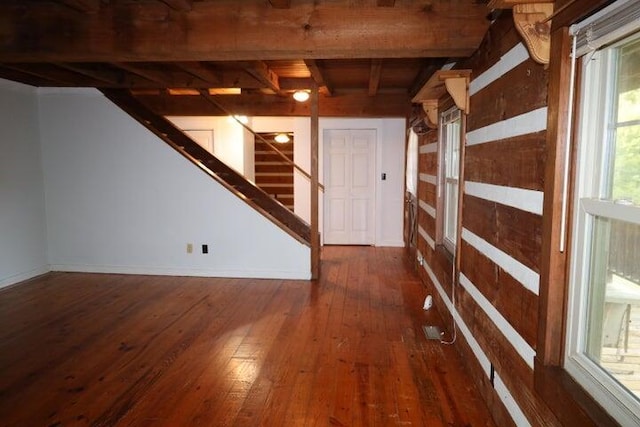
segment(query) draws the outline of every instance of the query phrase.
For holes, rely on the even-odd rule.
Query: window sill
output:
[[[561,367],[553,366],[542,366],[536,358],[534,372],[535,390],[563,425],[598,426],[618,426],[619,424]]]

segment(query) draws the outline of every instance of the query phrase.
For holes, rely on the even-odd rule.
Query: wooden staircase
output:
[[[120,89],[102,89],[102,93],[110,100],[202,170],[278,226],[302,243],[310,247],[310,226],[303,220],[282,204],[240,174],[203,148],[165,118],[155,113],[135,98],[128,90]]]

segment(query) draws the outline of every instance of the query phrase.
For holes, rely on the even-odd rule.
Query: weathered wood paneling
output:
[[[484,255],[466,242],[461,241],[461,272],[465,275],[505,318],[531,347],[535,349],[537,337],[538,305],[538,298],[534,293],[522,286],[519,282]]]
[[[542,191],[544,186],[544,168],[546,152],[546,131],[516,137],[482,144],[467,146],[465,156],[465,180]],[[509,153],[508,157],[503,153]]]
[[[463,204],[463,226],[496,247],[514,258],[533,270],[539,272],[542,220],[541,216],[498,203],[471,196],[465,194]]]
[[[433,238],[435,238],[435,234],[436,228],[435,223],[435,219],[428,214],[420,207],[418,207],[418,224]]]
[[[514,398],[533,426],[559,425],[555,416],[537,397],[533,390],[533,371],[520,356],[495,324],[469,294],[461,287],[457,288],[459,304],[457,304],[458,310],[467,325],[495,367],[496,371],[512,394]]]
[[[470,114],[468,118],[468,130],[470,131],[546,106],[548,73],[543,66],[529,58],[497,80],[470,97]]]
[[[513,25],[512,15],[510,10],[503,10],[498,12],[500,15],[496,21],[492,24],[478,50],[458,68],[472,69],[472,80],[495,64],[500,58],[514,46],[522,40]]]

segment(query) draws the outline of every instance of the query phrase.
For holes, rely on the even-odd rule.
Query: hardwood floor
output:
[[[494,426],[487,409],[461,367],[463,363],[454,348],[424,339],[422,324],[443,325],[436,311],[423,312],[424,289],[416,276],[406,264],[402,248],[323,247],[322,274],[320,282],[52,273],[0,292],[0,426],[191,426]]]

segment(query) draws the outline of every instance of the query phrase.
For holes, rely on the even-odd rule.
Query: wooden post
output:
[[[311,242],[311,276],[312,280],[318,279],[320,272],[320,246],[318,202],[319,198],[319,164],[318,160],[319,144],[319,124],[318,87],[316,83],[313,83],[310,98],[310,106],[311,118],[310,122],[311,134],[310,154],[311,158],[310,166],[311,170],[310,208],[311,212],[310,220],[311,234],[310,238]]]
[[[565,141],[568,117],[568,106],[570,101],[568,93],[570,68],[571,42],[567,26],[552,32],[551,54],[553,59],[550,63],[549,72],[547,138],[547,155],[546,159],[543,216],[543,234],[540,273],[538,336],[536,358],[539,364],[546,366],[561,366],[564,352],[564,322],[567,293],[566,266],[566,252],[559,252],[559,244],[561,231],[561,208],[563,192],[563,182]]]

